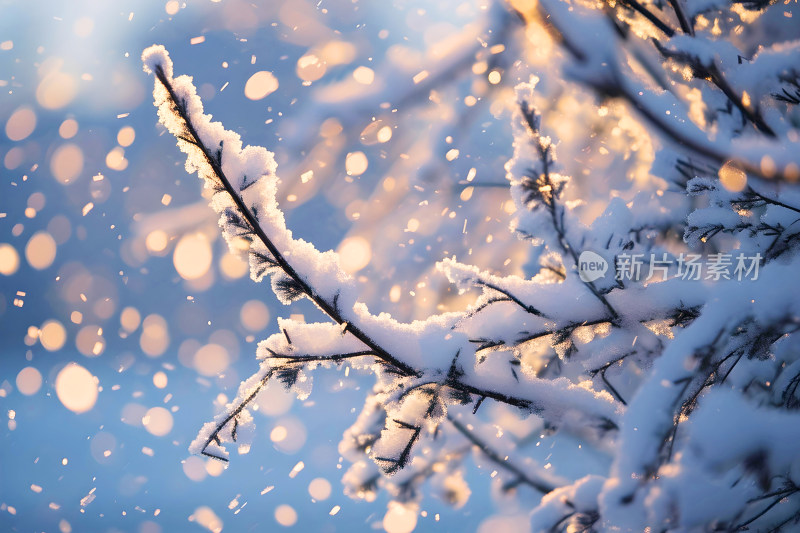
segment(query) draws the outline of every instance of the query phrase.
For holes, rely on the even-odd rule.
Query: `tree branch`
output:
[[[372,350],[377,357],[398,369],[403,375],[410,376],[419,375],[416,370],[393,356],[356,325],[342,317],[335,305],[316,293],[313,289],[285,258],[267,235],[241,197],[234,189],[230,181],[224,173],[218,160],[210,154],[209,148],[205,146],[200,138],[183,105],[180,105],[170,81],[165,74],[161,65],[156,65],[155,70],[155,75],[167,92],[179,116],[184,123],[189,135],[190,143],[198,148],[219,181],[234,203],[238,211],[258,238],[269,250],[280,269],[297,284],[305,295],[317,305],[319,309],[339,324],[348,323],[348,331]]]
[[[483,454],[493,462],[502,468],[516,475],[519,481],[537,490],[543,494],[547,494],[556,488],[550,484],[540,479],[534,479],[518,467],[501,456],[486,443],[482,440],[459,421],[448,414],[448,420],[453,426],[457,430],[473,444],[478,447]]]

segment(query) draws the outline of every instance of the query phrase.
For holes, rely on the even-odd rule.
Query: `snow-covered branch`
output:
[[[531,514],[534,531],[788,530],[800,522],[800,459],[795,444],[800,391],[800,313],[796,276],[800,243],[798,30],[768,2],[731,3],[673,0],[658,4],[634,0],[597,5],[563,0],[538,0],[537,14],[491,7],[486,24],[466,31],[459,49],[431,62],[427,77],[409,79],[408,72],[380,71],[394,86],[396,99],[441,98],[434,90],[487,54],[536,47],[505,31],[526,20],[528,36],[544,47],[548,34],[561,48],[545,72],[528,71],[511,93],[513,152],[505,167],[511,198],[500,211],[522,243],[501,267],[472,251],[429,258],[459,309],[407,323],[368,309],[358,282],[342,269],[338,255],[293,237],[278,206],[276,162],[266,148],[243,146],[241,138],[207,116],[188,76],[175,77],[166,50],[155,45],[144,52],[145,69],[156,77],[154,96],[160,119],[187,155],[186,169],[203,177],[230,251],[247,256],[254,282],[270,275],[273,292],[285,304],[307,297],[331,320],[321,324],[279,318],[275,331],[258,345],[259,370],[240,386],[237,396],[198,434],[191,451],[227,461],[226,443],[243,441],[251,430],[249,405],[270,380],[277,380],[303,399],[311,393],[314,371],[344,367],[375,378],[357,415],[339,444],[339,453],[352,464],[344,476],[345,492],[370,501],[380,488],[388,491],[396,504],[417,513],[427,483],[461,506],[470,495],[463,473],[470,450],[478,467],[491,467],[499,499],[524,489],[541,499]],[[386,84],[358,91],[329,88],[329,99],[303,114],[312,123],[341,112],[341,123],[359,124],[360,114],[387,101]],[[474,167],[466,181],[449,185],[465,203],[475,192]],[[524,62],[505,56],[492,65],[523,70]],[[395,152],[403,153],[418,140],[409,135]],[[551,79],[555,67],[577,85]],[[390,213],[383,224],[407,223]]]
[[[246,418],[246,407],[269,379],[277,379],[304,396],[310,392],[311,379],[306,372],[319,365],[366,359],[379,364],[374,366],[387,408],[386,427],[376,443],[374,458],[389,474],[403,467],[425,424],[444,415],[448,403],[481,402],[487,398],[532,412],[552,422],[579,427],[587,423],[564,415],[573,409],[594,421],[588,425],[603,431],[617,427],[618,408],[611,398],[564,380],[516,379],[516,386],[508,387],[490,364],[474,365],[476,347],[456,326],[462,315],[453,313],[410,324],[399,323],[387,315],[373,315],[358,301],[354,281],[342,271],[334,252],[318,252],[311,244],[293,238],[276,203],[275,162],[264,148],[243,147],[240,138],[206,116],[189,77],[172,78],[172,63],[162,46],[144,51],[145,68],[156,76],[154,95],[161,121],[177,139],[179,147],[187,154],[187,169],[196,172],[214,192],[211,205],[220,215],[219,223],[232,251],[248,255],[254,281],[271,274],[273,291],[284,304],[306,296],[336,324],[302,324],[282,320],[279,332],[259,346],[262,370],[245,382],[226,413],[205,427],[191,449],[220,459],[227,458],[219,447],[224,440],[236,441],[236,430]]]

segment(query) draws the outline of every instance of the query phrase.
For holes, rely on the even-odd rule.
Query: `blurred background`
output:
[[[512,209],[502,167],[511,152],[508,118],[515,83],[527,77],[526,53],[545,63],[549,43],[521,51],[521,18],[503,3],[444,1],[281,1],[253,4],[243,1],[0,1],[0,420],[0,531],[257,531],[285,527],[309,531],[383,530],[388,498],[384,493],[374,502],[354,502],[343,495],[339,479],[346,468],[336,449],[342,433],[354,420],[370,378],[337,371],[317,372],[312,397],[301,403],[272,384],[258,400],[257,431],[250,453],[234,454],[229,465],[187,454],[198,429],[234,395],[240,381],[256,371],[255,344],[275,332],[277,316],[302,315],[308,320],[324,319],[307,303],[281,307],[266,286],[250,282],[246,264],[227,252],[198,180],[184,171],[182,156],[158,123],[151,99],[152,80],[141,71],[140,51],[155,42],[167,46],[177,73],[191,74],[209,113],[242,135],[244,142],[275,150],[282,180],[280,198],[293,231],[322,249],[338,249],[345,267],[360,280],[369,308],[407,320],[466,305],[468,296],[458,296],[432,268],[436,261],[453,254],[502,273],[524,273],[527,253],[507,230]],[[468,473],[473,495],[457,510],[436,493],[426,494],[417,530],[526,530],[525,510],[493,500],[486,470]],[[407,531],[415,525],[398,521],[393,531]]]

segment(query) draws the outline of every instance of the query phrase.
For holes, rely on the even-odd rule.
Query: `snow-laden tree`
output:
[[[394,76],[391,95],[361,94],[309,109],[305,121],[322,121],[334,114],[353,122],[374,103],[428,93],[489,49],[502,45],[504,68],[527,74],[514,90],[513,153],[505,167],[514,207],[511,228],[526,246],[528,275],[502,275],[451,256],[434,258],[441,277],[462,291],[476,291],[476,299],[467,308],[405,323],[362,303],[363,284],[344,271],[337,255],[292,236],[277,201],[277,164],[267,149],[248,145],[205,113],[189,76],[176,76],[165,48],[156,45],[143,52],[144,69],[155,76],[154,96],[160,120],[187,155],[186,170],[203,178],[230,250],[247,257],[254,282],[268,277],[278,300],[287,304],[306,297],[332,320],[324,324],[278,319],[278,332],[258,344],[259,371],[241,385],[238,396],[199,433],[190,450],[228,462],[227,443],[244,441],[252,431],[250,405],[269,380],[277,380],[303,398],[310,395],[315,368],[344,367],[375,376],[355,423],[344,434],[338,450],[352,464],[342,478],[348,495],[370,500],[380,488],[390,492],[394,506],[416,515],[424,483],[431,483],[455,505],[463,505],[471,492],[463,476],[468,457],[492,470],[492,483],[501,503],[511,505],[524,486],[542,496],[515,504],[530,514],[533,531],[789,531],[800,527],[800,268],[800,110],[800,13],[793,2],[692,0],[596,2],[540,0],[533,5],[494,6],[486,12],[490,31],[464,40],[465,51],[434,61],[423,77]],[[553,448],[548,455],[537,449],[543,441]],[[481,216],[479,202],[469,213]]]

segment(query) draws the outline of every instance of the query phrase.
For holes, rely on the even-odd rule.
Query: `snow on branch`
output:
[[[156,45],[143,52],[144,68],[156,77],[154,97],[161,121],[176,138],[180,149],[187,154],[187,171],[196,172],[214,192],[210,205],[220,214],[219,223],[231,250],[249,256],[252,277],[256,282],[271,274],[273,291],[284,304],[305,296],[336,323],[332,324],[300,324],[285,320],[278,322],[281,331],[259,345],[260,371],[241,385],[238,395],[214,421],[206,425],[190,448],[195,452],[227,460],[221,443],[237,439],[237,430],[250,420],[246,407],[270,379],[277,379],[303,396],[310,392],[311,379],[307,371],[317,366],[345,362],[369,366],[361,361],[371,360],[386,410],[385,425],[373,448],[373,458],[389,474],[406,465],[413,447],[422,434],[434,434],[449,405],[493,400],[535,413],[553,423],[562,423],[577,430],[590,426],[601,432],[616,428],[620,409],[609,395],[563,380],[539,380],[516,373],[511,367],[509,374],[491,364],[476,364],[475,345],[456,326],[462,315],[457,313],[432,317],[425,321],[403,324],[384,314],[374,316],[358,301],[354,281],[341,270],[335,252],[319,252],[310,243],[294,239],[276,202],[277,180],[273,156],[262,147],[242,147],[241,138],[207,116],[188,76],[171,77],[173,66],[164,48]],[[506,376],[515,376],[512,387],[505,382]]]
[[[569,5],[561,0],[544,0],[538,4],[543,14],[549,20],[548,28],[574,58],[565,72],[570,77],[591,87],[600,95],[624,100],[668,139],[681,147],[720,165],[732,160],[748,172],[763,178],[796,181],[800,176],[800,161],[797,155],[798,139],[786,138],[786,128],[782,126],[781,138],[753,104],[751,95],[740,96],[727,80],[714,59],[722,47],[717,42],[711,50],[699,37],[681,36],[670,41],[671,48],[653,40],[660,56],[681,60],[702,79],[709,77],[723,95],[765,136],[749,136],[740,139],[726,133],[715,138],[690,119],[687,107],[677,96],[668,90],[654,91],[629,73],[629,63],[638,62],[646,69],[651,68],[649,62],[654,60],[643,55],[642,46],[630,33],[616,31],[613,22],[595,10]],[[796,78],[793,68],[786,69],[781,62],[772,61],[770,65],[774,79]],[[671,30],[666,32],[671,38],[675,32]],[[631,47],[631,55],[625,52]]]
[[[465,309],[407,323],[370,310],[360,299],[358,284],[341,268],[338,256],[292,236],[277,201],[276,160],[264,147],[244,146],[240,137],[206,115],[189,76],[176,76],[165,48],[156,45],[143,52],[144,69],[155,76],[154,97],[160,120],[187,156],[186,169],[203,178],[230,250],[247,257],[254,282],[269,276],[273,291],[284,304],[306,297],[331,319],[324,324],[278,319],[277,329],[257,346],[258,371],[240,385],[236,398],[200,431],[190,450],[228,461],[227,442],[243,443],[253,432],[248,406],[271,379],[304,398],[311,393],[314,370],[345,367],[371,376],[375,382],[339,445],[339,453],[352,464],[343,477],[346,494],[370,501],[385,489],[396,504],[416,513],[427,483],[457,507],[470,497],[464,471],[468,459],[491,472],[498,501],[528,491],[534,531],[788,531],[800,522],[800,459],[796,445],[800,387],[800,310],[797,279],[800,238],[799,34],[778,3],[669,0],[659,3],[630,0],[593,5],[562,0],[539,0],[533,12],[487,9],[487,25],[467,32],[419,84],[400,76],[397,94],[424,98],[470,61],[513,50],[509,28],[524,20],[529,41],[513,44],[534,49],[550,36],[561,49],[519,78],[511,121],[513,152],[505,167],[511,200],[503,207],[526,262],[512,275],[457,259],[451,251],[438,256],[437,271],[462,293],[476,296]],[[304,111],[311,122],[329,116],[339,102],[350,116],[388,100],[378,85]],[[494,63],[524,69],[513,55]],[[557,68],[575,85],[551,76]]]

